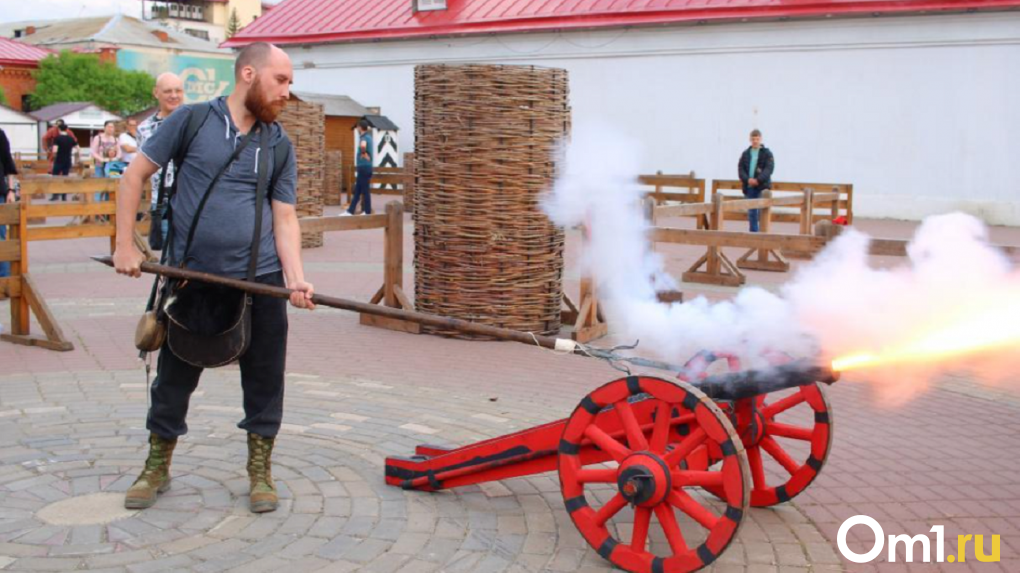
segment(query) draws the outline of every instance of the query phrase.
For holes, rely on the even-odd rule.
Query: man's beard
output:
[[[273,123],[282,111],[285,105],[284,101],[269,102],[263,95],[261,87],[261,79],[257,76],[248,91],[245,98],[245,106],[258,120],[264,123]]]

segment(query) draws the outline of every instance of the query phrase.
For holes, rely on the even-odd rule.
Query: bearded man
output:
[[[289,57],[279,47],[257,42],[239,52],[235,65],[235,89],[230,95],[209,102],[181,107],[166,118],[159,130],[147,139],[121,179],[117,210],[117,244],[113,263],[118,273],[138,278],[143,257],[131,240],[144,182],[177,155],[175,186],[170,202],[170,232],[167,263],[195,270],[294,289],[290,302],[294,307],[312,309],[313,286],[305,281],[301,256],[301,236],[296,211],[296,160],[287,136],[274,121],[288,100],[293,71]],[[288,326],[286,301],[256,294],[251,303],[249,347],[239,358],[245,417],[237,425],[248,433],[248,473],[250,481],[250,510],[256,513],[276,510],[278,503],[276,487],[272,479],[270,456],[282,422],[285,364]],[[126,493],[125,508],[140,509],[154,505],[158,494],[169,489],[171,457],[178,438],[187,432],[186,416],[191,395],[196,388],[203,369],[183,359],[165,342],[160,352],[147,420],[150,450],[143,471]],[[290,150],[280,165],[273,150],[286,141]],[[203,119],[193,128],[191,116]]]

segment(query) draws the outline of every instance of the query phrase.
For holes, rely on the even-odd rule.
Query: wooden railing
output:
[[[414,306],[403,290],[403,205],[398,201],[387,203],[385,213],[351,217],[327,216],[300,218],[301,232],[330,232],[375,229],[383,229],[385,233],[384,242],[384,269],[383,284],[371,299],[372,304],[382,304],[388,307],[413,310]],[[420,324],[362,313],[360,317],[361,324],[414,333],[420,333]]]
[[[67,340],[29,272],[28,240],[25,238],[28,227],[28,211],[23,203],[0,204],[0,225],[8,225],[8,239],[0,242],[0,262],[9,262],[11,267],[10,277],[0,278],[0,294],[10,299],[11,332],[0,334],[0,339],[9,342],[61,351],[73,350],[73,344]],[[35,315],[37,321],[45,333],[45,337],[31,335],[31,314]]]
[[[799,213],[779,212],[773,213],[773,222],[796,222],[802,225],[802,234],[809,234],[812,225],[820,220],[833,219],[843,215],[848,225],[853,223],[853,185],[842,183],[810,183],[788,182],[772,182],[770,189],[776,199],[786,196],[798,197],[811,191],[816,195],[810,206],[812,216],[809,221]],[[742,199],[742,183],[738,180],[713,180],[711,195],[722,194],[729,199]],[[727,220],[747,220],[746,212],[734,212],[727,215]],[[817,213],[816,209],[827,209],[824,214]],[[796,206],[803,204],[795,201],[789,205]],[[839,196],[834,199],[828,193],[835,193]],[[737,193],[722,193],[724,190]],[[823,197],[819,193],[827,193]]]

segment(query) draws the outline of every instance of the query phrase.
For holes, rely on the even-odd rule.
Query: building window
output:
[[[202,30],[191,29],[185,28],[184,32],[189,35],[206,40],[210,39],[208,31]]]
[[[447,10],[447,4],[446,0],[413,0],[415,11],[426,11]]]

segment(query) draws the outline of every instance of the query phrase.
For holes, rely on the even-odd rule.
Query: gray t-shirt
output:
[[[257,177],[257,158],[260,153],[269,153],[270,178],[276,169],[273,149],[259,150],[257,133],[248,145],[220,178],[202,212],[188,257],[187,268],[194,270],[219,274],[235,278],[246,278],[251,252],[251,241],[254,230]],[[178,264],[183,256],[189,230],[202,197],[214,177],[226,163],[243,138],[233,122],[223,97],[210,102],[213,107],[189,148],[177,175],[178,185],[171,204],[173,224],[172,264]],[[194,106],[184,106],[169,116],[152,136],[146,140],[140,151],[150,160],[161,167],[166,166],[183,136]],[[257,276],[282,270],[276,249],[271,206],[268,198],[262,207],[263,216]],[[272,200],[296,205],[296,160],[293,147],[275,187],[269,191]],[[272,124],[269,144],[274,147],[287,136],[277,124]]]

